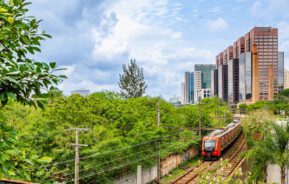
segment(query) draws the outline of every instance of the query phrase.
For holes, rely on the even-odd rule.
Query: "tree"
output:
[[[121,89],[121,94],[127,99],[129,98],[140,97],[144,94],[147,87],[144,80],[143,69],[138,66],[136,62],[136,60],[131,60],[129,64],[126,66],[124,63],[122,67],[123,71],[123,74],[119,74],[120,80],[118,84]]]
[[[41,21],[37,20],[32,16],[26,16],[25,13],[29,10],[25,7],[30,4],[32,4],[23,0],[0,0],[0,80],[0,93],[2,106],[6,105],[9,98],[15,99],[20,102],[31,105],[37,106],[43,108],[42,101],[50,94],[48,93],[55,89],[52,85],[57,85],[62,79],[67,78],[63,75],[55,75],[54,72],[63,69],[58,69],[55,62],[48,63],[36,61],[30,57],[37,52],[41,52],[40,46],[42,41],[46,38],[50,38],[52,37],[44,32],[40,32],[38,28]],[[49,92],[43,92],[43,89]]]
[[[289,152],[288,148],[289,134],[289,124],[288,122],[284,125],[274,124],[270,130],[265,134],[265,137],[263,141],[255,145],[249,152],[249,158],[254,158],[258,160],[257,164],[259,168],[262,168],[267,167],[267,164],[276,164],[280,166],[281,184],[285,184],[286,171],[286,167],[288,167],[289,165]]]

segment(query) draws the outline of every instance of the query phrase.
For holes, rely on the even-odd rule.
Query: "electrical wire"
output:
[[[130,164],[136,163],[140,161],[145,160],[149,158],[150,158],[160,155],[158,152],[157,154],[149,156],[150,157],[144,157],[146,158],[139,159],[135,161],[130,162],[126,164],[124,164],[114,167],[113,168],[104,170],[97,172],[90,173],[90,174],[79,178],[79,180],[90,177],[96,175],[101,174],[105,172],[110,171],[121,168],[125,166],[132,165]],[[75,181],[75,179],[68,181],[68,183]],[[185,145],[187,143],[179,145],[180,148],[182,146],[180,145]],[[166,150],[164,151],[168,151],[170,150]]]
[[[118,149],[108,151],[100,153],[94,154],[87,156],[81,157],[80,160],[84,160],[85,159],[94,157],[102,155],[104,155],[118,151],[127,149],[135,147],[142,145],[148,144],[156,141],[161,140],[165,138],[171,137],[175,135],[177,135],[182,131],[179,131],[179,132],[175,134],[170,134],[172,135],[162,137],[148,141],[137,144],[130,146]],[[50,164],[44,165],[41,167],[47,167],[63,164],[75,161],[75,159],[71,159],[69,160],[63,161]]]

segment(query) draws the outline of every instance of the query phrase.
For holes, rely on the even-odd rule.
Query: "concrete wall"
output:
[[[161,160],[161,175],[163,176],[167,174],[173,169],[185,161],[196,156],[199,153],[193,148],[192,148],[181,154],[177,154],[171,155]],[[157,166],[153,166],[153,167],[146,169],[145,168],[142,172],[142,183],[144,184],[152,181],[156,179],[157,177]],[[116,184],[136,184],[137,182],[137,178],[136,174],[129,174],[118,178],[113,182]]]
[[[182,163],[187,160],[196,156],[199,153],[193,148],[192,148],[181,154],[177,154],[171,155],[169,156],[164,159],[162,159],[161,164],[161,175],[163,176],[167,174],[173,169],[175,168]]]
[[[278,165],[272,165],[272,164],[267,167],[267,183],[274,183],[279,184],[281,183],[281,179],[280,168]],[[285,183],[288,184],[289,184],[288,179],[289,181],[288,171],[288,167],[286,171],[286,176]]]

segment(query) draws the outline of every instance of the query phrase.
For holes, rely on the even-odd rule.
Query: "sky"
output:
[[[143,68],[145,80],[148,86],[146,94],[152,96],[162,96],[167,99],[175,95],[180,97],[181,87],[185,71],[193,71],[195,64],[210,64],[215,63],[215,55],[222,51],[255,26],[270,26],[279,28],[279,51],[285,51],[285,67],[289,69],[289,0],[153,0],[31,0],[30,10],[29,14],[43,20],[40,25],[40,30],[46,30],[53,38],[42,43],[42,52],[33,57],[39,61],[56,61],[59,66],[68,68],[65,72],[68,78],[58,86],[66,94],[70,94],[71,90],[86,89],[95,92],[104,90],[119,91],[118,83],[119,75],[122,71],[122,65],[127,63],[132,59],[136,59],[138,65]]]

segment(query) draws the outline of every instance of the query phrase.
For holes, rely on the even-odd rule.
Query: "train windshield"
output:
[[[206,141],[205,142],[205,146],[206,148],[211,147],[215,147],[216,143],[216,141],[214,140],[208,140]]]

